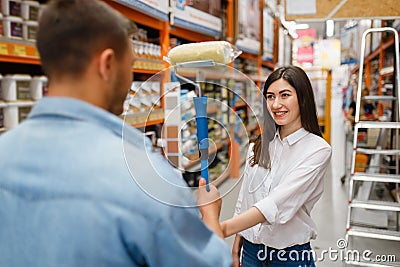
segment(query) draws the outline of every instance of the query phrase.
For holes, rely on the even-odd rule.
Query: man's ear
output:
[[[106,49],[102,51],[99,58],[99,73],[102,79],[107,82],[108,81],[110,80],[112,73],[113,67],[113,63],[115,60],[115,54],[113,50],[111,49]]]

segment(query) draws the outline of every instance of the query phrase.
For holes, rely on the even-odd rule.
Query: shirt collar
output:
[[[287,140],[288,144],[291,145],[295,144],[298,141],[308,134],[309,132],[303,128],[300,128],[300,129],[291,134],[282,140],[283,141]],[[280,141],[281,139],[280,140],[279,130],[279,126],[275,134],[275,138],[279,138]]]
[[[125,141],[127,141],[136,145],[143,145],[143,138],[140,138],[142,135],[140,131],[127,124],[119,117],[101,108],[78,99],[62,97],[44,97],[36,103],[29,115],[28,119],[34,119],[40,117],[51,117],[68,118],[78,120],[87,121],[98,125],[111,131],[118,136],[120,136]],[[145,143],[150,143],[146,139]]]

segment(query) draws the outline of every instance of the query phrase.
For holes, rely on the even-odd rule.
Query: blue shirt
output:
[[[28,119],[15,129],[0,136],[0,266],[60,267],[65,266],[81,267],[122,266],[230,266],[232,258],[225,242],[208,229],[201,220],[191,189],[186,186],[182,178],[159,153],[151,152],[142,134],[137,130],[124,124],[121,119],[99,108],[78,100],[63,98],[44,98],[35,105]]]

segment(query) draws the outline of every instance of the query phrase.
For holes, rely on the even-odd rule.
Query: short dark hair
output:
[[[79,77],[85,71],[95,54],[105,49],[110,48],[114,50],[117,59],[121,59],[129,46],[128,41],[129,35],[135,32],[136,28],[135,24],[100,0],[51,0],[40,17],[36,43],[40,56],[43,70],[51,79],[51,75],[66,74]]]
[[[299,105],[301,120],[302,127],[308,131],[321,137],[322,137],[321,131],[319,127],[318,122],[315,100],[314,99],[314,95],[311,83],[307,75],[304,70],[299,67],[295,66],[288,66],[279,68],[270,74],[267,79],[264,86],[263,95],[266,96],[267,91],[271,84],[280,79],[283,79],[291,85],[296,91],[297,96]]]

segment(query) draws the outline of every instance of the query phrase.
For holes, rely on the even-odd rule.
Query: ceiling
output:
[[[306,1],[290,0],[285,0],[285,19],[288,21],[324,21],[330,19],[339,20],[371,18],[391,18],[400,17],[399,1],[391,0],[310,0]],[[305,9],[304,15],[297,11],[306,5],[315,7],[315,12],[310,12],[311,9]],[[293,12],[289,13],[291,9]]]
[[[317,32],[317,37],[326,38],[326,26],[325,22],[328,20],[334,20],[335,26],[334,37],[337,37],[340,32],[349,20],[374,19],[399,19],[400,15],[399,0],[309,0],[305,1],[293,0],[280,0],[284,1],[285,19],[287,21],[294,21],[298,24],[303,23],[309,24],[310,28],[315,28]]]

